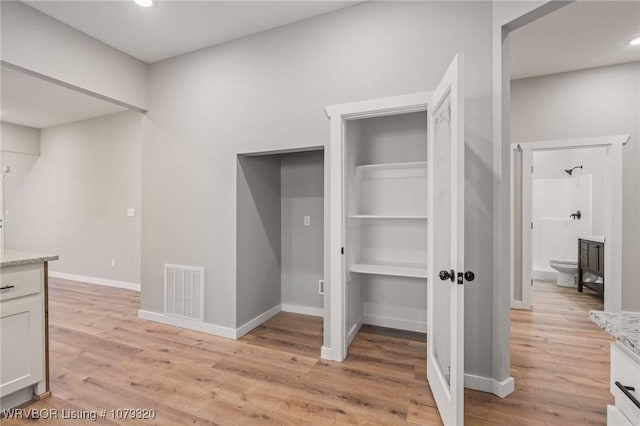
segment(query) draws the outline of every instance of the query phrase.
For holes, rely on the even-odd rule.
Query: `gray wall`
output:
[[[40,155],[40,130],[38,129],[15,124],[6,122],[0,122],[0,147],[1,151],[36,156],[36,157]]]
[[[13,167],[6,180],[6,207],[11,212],[6,218],[6,248],[17,249],[59,254],[60,260],[51,263],[50,269],[54,271],[136,283],[140,283],[140,230],[141,226],[140,165],[140,131],[141,115],[133,112],[123,112],[107,116],[44,129],[41,132],[41,153],[39,157],[3,152],[2,163]],[[126,210],[129,206],[135,209],[136,217],[126,217]],[[111,259],[116,259],[116,266],[111,268]]]
[[[516,142],[623,134],[630,134],[631,138],[623,150],[623,190],[622,293],[623,309],[640,311],[640,289],[636,273],[637,263],[640,258],[640,193],[640,105],[640,62],[625,64],[512,81],[511,94],[511,122],[512,142]]]
[[[323,278],[324,243],[323,239],[324,223],[324,151],[311,151],[281,155],[281,225],[282,239],[281,262],[282,271],[281,282],[281,301],[283,305],[292,305],[317,308],[324,308],[323,297],[318,292],[318,280]],[[310,226],[304,226],[304,216],[310,216]]]
[[[280,305],[281,295],[281,227],[281,212],[280,156],[238,156],[237,179],[237,212],[236,273],[236,299],[237,303],[236,320],[238,327],[276,306]]]
[[[142,180],[144,210],[141,309],[162,312],[162,263],[171,262],[206,266],[205,322],[234,328],[237,315],[232,301],[236,293],[236,163],[236,153],[325,145],[329,138],[329,126],[323,107],[332,104],[434,89],[456,52],[465,52],[467,172],[466,191],[466,261],[468,269],[476,271],[477,280],[466,288],[466,370],[473,374],[492,376],[493,319],[492,262],[492,194],[491,35],[492,9],[491,2],[370,2],[151,65],[150,79],[151,108],[144,125]]]

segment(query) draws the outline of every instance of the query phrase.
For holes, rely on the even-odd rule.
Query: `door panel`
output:
[[[464,272],[464,98],[462,87],[463,59],[460,53],[454,59],[435,92],[428,108],[429,124],[429,166],[431,202],[429,208],[429,250],[428,308],[427,377],[444,425],[463,425],[464,371],[464,285],[458,284],[458,274]]]

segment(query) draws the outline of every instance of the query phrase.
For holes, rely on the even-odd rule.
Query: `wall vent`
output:
[[[164,264],[164,295],[165,293],[164,310],[165,314],[193,320],[203,321],[203,317],[204,303],[203,299],[204,287],[204,268],[178,265]]]

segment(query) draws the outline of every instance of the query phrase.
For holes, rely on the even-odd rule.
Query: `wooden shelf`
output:
[[[393,276],[417,278],[427,278],[428,276],[427,266],[423,264],[372,264],[362,263],[352,265],[349,269],[350,272],[368,274]]]
[[[407,219],[410,220],[426,220],[429,218],[425,215],[350,215],[349,218],[352,219],[382,219],[403,220]]]
[[[359,165],[355,167],[355,172],[356,176],[362,176],[365,172],[368,175],[379,175],[379,177],[407,177],[416,176],[414,177],[426,176],[428,163],[426,162],[405,162],[401,163],[385,163],[377,164]]]

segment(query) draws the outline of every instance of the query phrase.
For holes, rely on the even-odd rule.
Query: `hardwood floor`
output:
[[[168,425],[201,424],[248,425],[271,424],[441,424],[426,378],[424,335],[365,326],[353,342],[348,360],[340,364],[319,359],[323,324],[319,318],[281,313],[237,342],[137,319],[139,297],[137,292],[54,279],[50,280],[51,364],[52,398],[31,404],[28,408],[51,408],[71,410],[107,410],[107,419],[87,421],[41,419],[38,424],[151,424]],[[588,321],[586,312],[596,301],[587,295],[573,295],[555,287],[541,285],[533,312],[512,311],[512,365],[517,392],[505,399],[469,390],[465,392],[465,422],[469,425],[544,425],[605,424],[606,403],[612,403],[608,391],[609,337]],[[109,410],[120,408],[154,408],[158,417],[148,420],[114,419]],[[2,419],[2,425],[32,424],[33,420]]]

